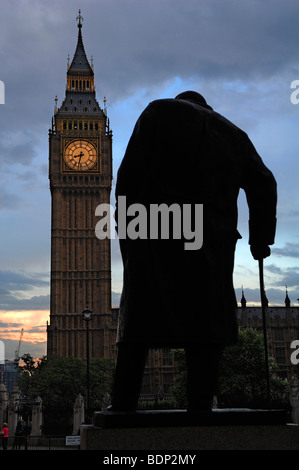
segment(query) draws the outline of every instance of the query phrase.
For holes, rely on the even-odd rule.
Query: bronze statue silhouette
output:
[[[149,209],[152,204],[178,204],[180,208],[203,204],[203,242],[200,249],[185,249],[185,237],[164,239],[122,237],[120,241],[124,272],[117,341],[118,350],[111,410],[129,411],[136,410],[147,355],[149,348],[184,348],[187,362],[187,394],[189,411],[209,410],[217,384],[219,362],[223,348],[237,341],[236,300],[232,279],[236,241],[241,237],[237,230],[237,201],[240,188],[245,191],[249,209],[249,243],[252,255],[256,259],[263,259],[270,255],[270,246],[274,243],[276,224],[276,182],[272,173],[265,165],[245,132],[241,130],[211,108],[200,94],[190,91],[179,95],[174,99],[162,99],[151,102],[142,113],[137,121],[118,172],[116,188],[116,204],[120,196],[126,197],[126,207],[138,203]],[[116,222],[122,216],[118,204],[116,210]]]

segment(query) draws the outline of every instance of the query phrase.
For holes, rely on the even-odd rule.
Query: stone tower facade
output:
[[[49,175],[52,207],[51,222],[51,285],[50,322],[47,328],[47,355],[86,358],[86,331],[87,325],[83,318],[82,311],[88,307],[93,312],[89,324],[89,357],[105,357],[110,358],[114,357],[115,325],[111,326],[112,321],[111,304],[111,275],[110,242],[109,238],[98,240],[95,234],[96,219],[95,214],[96,207],[101,203],[109,204],[112,180],[112,136],[106,111],[100,107],[96,98],[93,65],[89,63],[84,48],[82,36],[82,27],[83,19],[79,10],[77,46],[72,62],[68,64],[66,90],[65,97],[60,107],[56,106],[49,135]]]

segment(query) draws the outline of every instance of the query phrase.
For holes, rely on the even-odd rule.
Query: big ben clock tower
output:
[[[112,178],[112,136],[105,110],[101,109],[96,99],[93,67],[87,59],[82,38],[82,25],[83,19],[79,9],[77,46],[72,62],[68,65],[65,97],[60,108],[56,108],[49,134],[49,176],[52,205],[51,226],[51,289],[50,322],[47,328],[47,355],[86,358],[86,324],[83,320],[82,310],[88,307],[93,311],[92,319],[89,325],[90,339],[89,337],[90,357],[113,357],[113,337],[116,329],[111,326],[111,272],[110,239],[98,240],[95,234],[95,208],[102,203],[109,204]]]

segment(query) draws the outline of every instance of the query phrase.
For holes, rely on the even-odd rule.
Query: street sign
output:
[[[80,436],[66,436],[66,446],[76,446],[80,445]]]

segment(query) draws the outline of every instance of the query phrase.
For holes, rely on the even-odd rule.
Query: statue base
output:
[[[192,412],[188,412],[185,410],[145,410],[133,412],[119,412],[101,411],[94,414],[93,422],[94,426],[104,428],[115,428],[124,427],[128,428],[137,427],[162,427],[179,426],[232,425],[241,424],[239,425],[262,424],[285,424],[287,421],[287,414],[285,410],[274,410],[234,408],[232,409],[213,409],[212,411]]]
[[[284,410],[219,409],[215,409],[211,412],[189,413],[184,410],[168,410],[138,411],[134,413],[102,412],[95,413],[93,425],[82,425],[81,430],[81,450],[122,451],[132,450],[153,451],[206,450],[299,450],[299,426],[287,424],[288,416]]]

